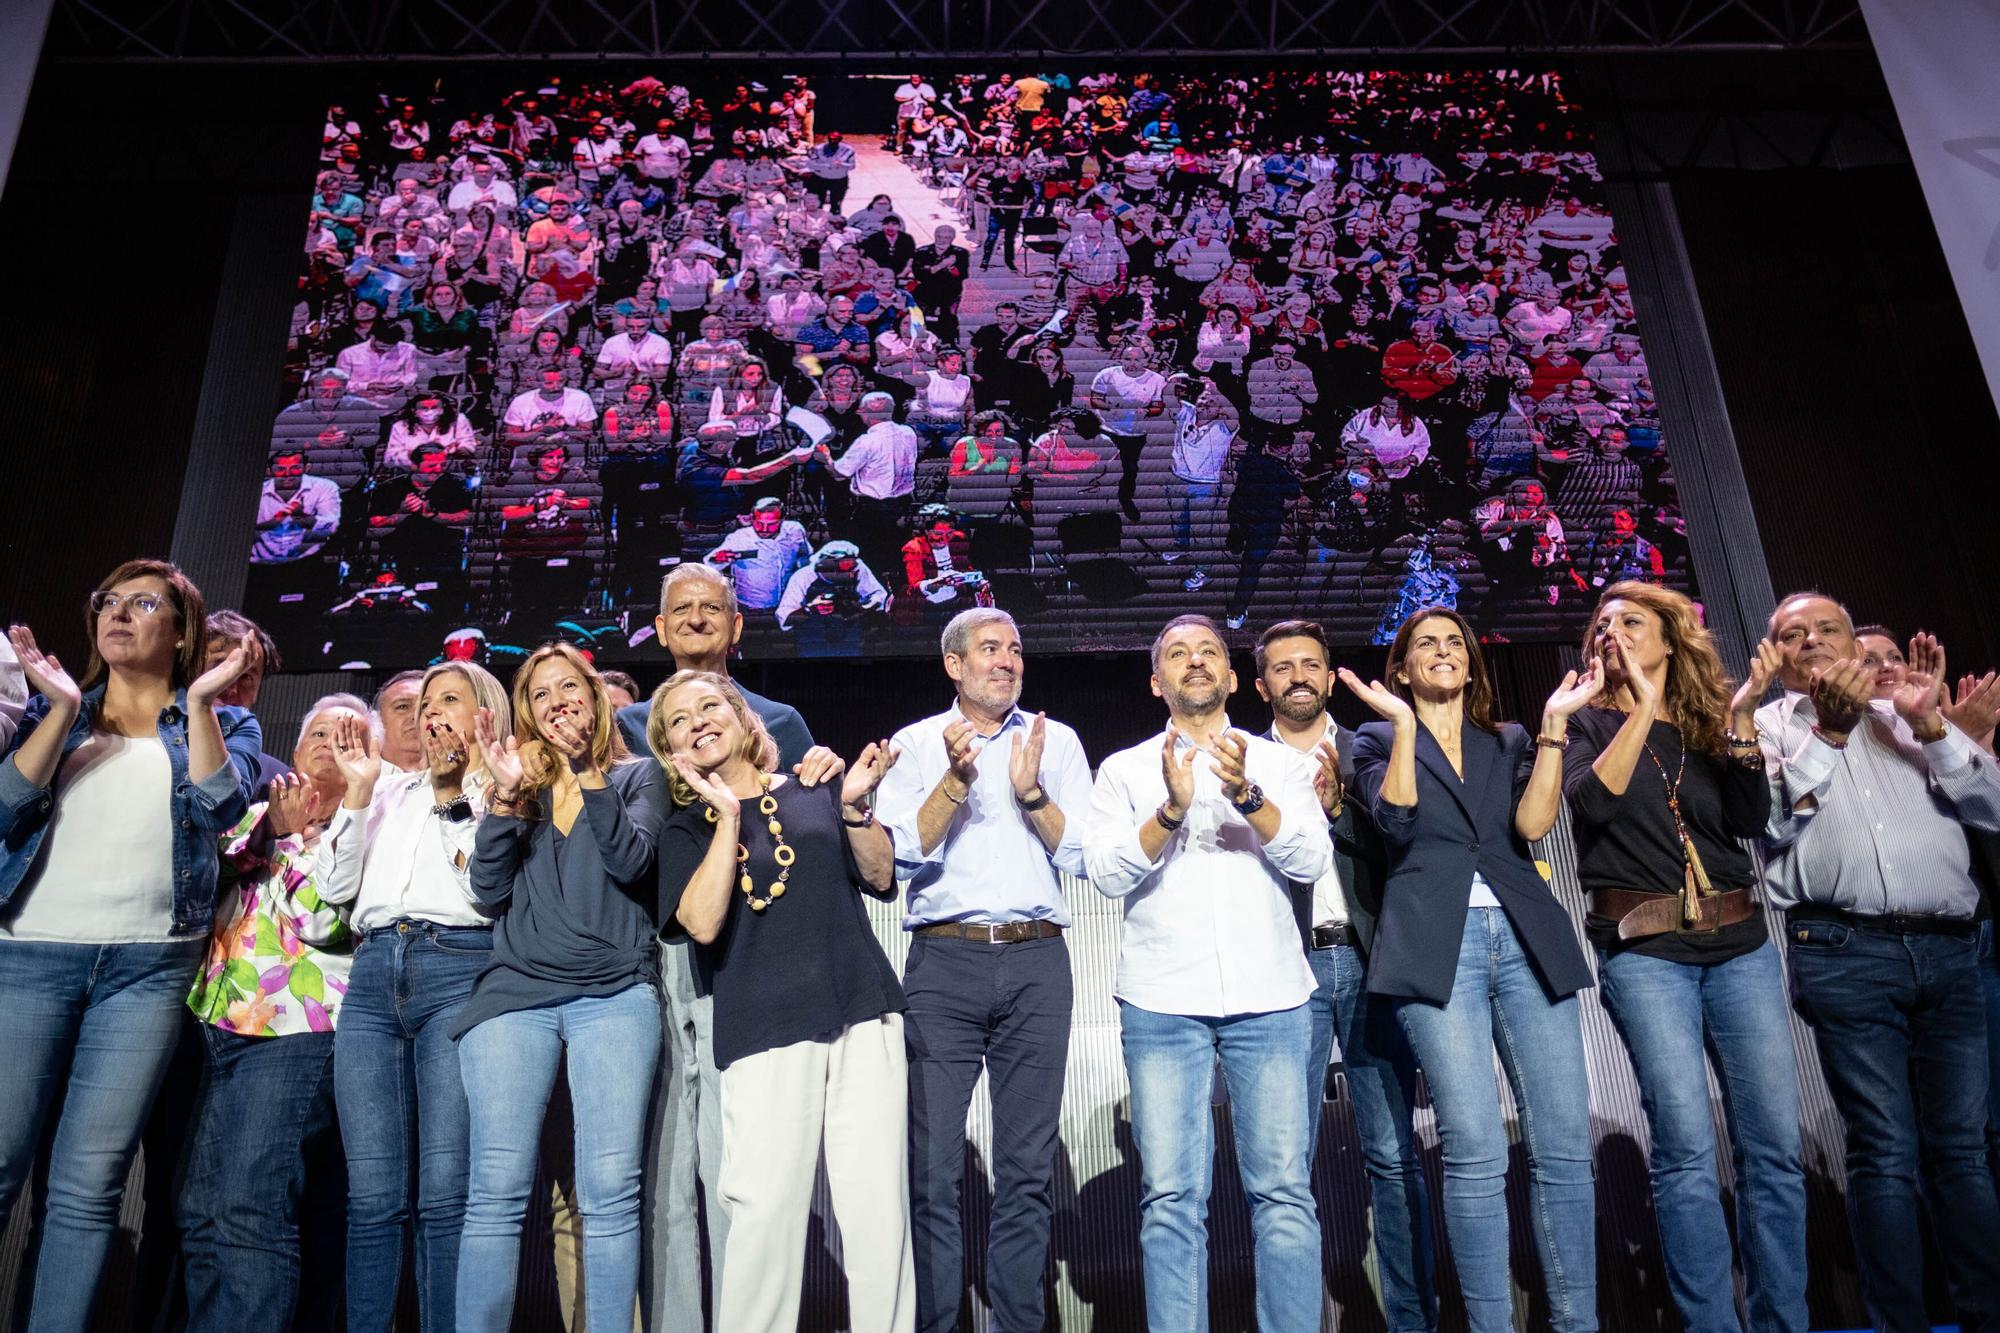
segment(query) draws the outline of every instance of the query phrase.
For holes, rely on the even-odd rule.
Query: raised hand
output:
[[[474,731],[493,784],[490,795],[494,800],[511,803],[519,797],[525,777],[518,739],[511,734],[503,738],[497,735],[491,711],[481,707],[475,716]]]
[[[976,735],[970,722],[962,719],[947,726],[943,734],[951,774],[968,789],[975,783],[978,775],[976,761],[981,748],[975,745]]]
[[[1941,689],[1945,681],[1945,652],[1934,636],[1920,633],[1912,638],[1906,657],[1907,665],[1902,681],[1897,684],[1890,697],[1896,712],[1906,720],[1920,737],[1933,739],[1943,728],[1943,719],[1940,715]]]
[[[1624,644],[1615,637],[1607,635],[1603,641],[1598,666],[1608,676],[1615,674],[1622,685],[1630,692],[1636,705],[1650,712],[1657,712],[1660,702],[1659,691],[1648,674],[1630,661]]]
[[[551,746],[564,756],[573,772],[587,772],[596,766],[591,742],[594,729],[594,717],[585,710],[562,705],[555,710],[548,725],[546,738]]]
[[[877,788],[880,782],[901,756],[901,751],[891,747],[885,739],[869,743],[851,765],[846,767],[841,789],[842,805],[856,807]]]
[[[433,787],[452,785],[462,779],[469,759],[469,752],[465,741],[447,721],[424,724],[422,738],[426,760]]]
[[[222,660],[207,669],[188,686],[188,699],[190,708],[203,708],[211,706],[218,697],[232,686],[248,668],[257,650],[255,635],[247,632]]]
[[[1321,741],[1312,753],[1316,761],[1313,782],[1316,793],[1325,812],[1330,816],[1339,809],[1344,798],[1344,791],[1339,772],[1339,755],[1334,742],[1329,738]]]
[[[282,837],[296,834],[308,842],[319,833],[332,813],[333,802],[325,799],[309,781],[297,773],[288,773],[274,779],[270,786],[266,822],[274,836]]]
[[[1399,727],[1415,724],[1415,714],[1410,704],[1388,689],[1378,680],[1364,682],[1349,669],[1342,666],[1337,672],[1340,681],[1358,698],[1375,712]]]
[[[1941,702],[1941,711],[1947,719],[1984,748],[1991,749],[1996,723],[2000,723],[2000,673],[1990,671],[1983,677],[1965,676],[1959,681],[1955,698],[1948,702]]]
[[[1177,743],[1180,738],[1177,729],[1170,723],[1167,729],[1162,754],[1162,770],[1168,795],[1167,802],[1171,812],[1184,817],[1190,808],[1194,797],[1194,764],[1196,752],[1191,745],[1182,751]]]
[[[740,816],[741,801],[718,776],[703,773],[687,755],[673,755],[671,761],[684,782],[721,817],[733,820]]]
[[[1919,632],[1910,639],[1906,654],[1907,672],[1929,675],[1940,682],[1947,680],[1945,672],[1945,652],[1936,637],[1927,633]]]
[[[847,768],[846,761],[828,746],[815,745],[806,752],[800,763],[793,766],[793,773],[798,779],[802,787],[809,788],[840,777]]]
[[[382,761],[376,749],[372,729],[366,721],[344,712],[336,719],[333,738],[333,756],[345,783],[349,803],[357,807],[366,805],[372,797],[374,787],[381,774]]]
[[[1018,730],[1012,736],[1009,763],[1010,780],[1017,800],[1025,800],[1028,794],[1040,785],[1040,773],[1046,735],[1046,713],[1037,713],[1025,737]]]
[[[1545,731],[1547,722],[1566,723],[1568,718],[1599,696],[1603,688],[1604,673],[1601,659],[1592,659],[1585,673],[1580,674],[1573,670],[1566,672],[1562,681],[1549,697],[1544,706]]]
[[[1224,796],[1233,802],[1241,797],[1249,782],[1245,769],[1247,758],[1247,742],[1240,734],[1230,729],[1217,736],[1211,753],[1212,765],[1219,778]]]
[[[48,700],[52,709],[73,714],[81,705],[81,690],[54,655],[42,653],[30,629],[23,624],[8,628],[7,636],[21,665],[28,687]]]
[[[1844,734],[1857,725],[1866,711],[1873,687],[1874,674],[1857,659],[1840,660],[1813,673],[1808,691],[1823,728]]]
[[[1769,638],[1759,640],[1753,651],[1746,676],[1732,698],[1731,707],[1732,718],[1740,724],[1747,720],[1753,720],[1756,707],[1782,665],[1784,655]],[[1738,734],[1748,734],[1743,725],[1738,725]]]

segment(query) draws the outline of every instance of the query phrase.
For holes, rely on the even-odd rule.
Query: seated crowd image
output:
[[[1591,127],[1554,73],[1524,69],[1141,72],[1028,55],[1010,69],[546,79],[461,64],[327,107],[316,179],[300,182],[299,280],[270,436],[246,441],[265,461],[241,584],[221,588],[189,558],[95,556],[69,624],[12,624],[0,640],[0,1013],[0,1304],[20,1332],[1042,1333],[1045,1329],[1417,1333],[1811,1333],[1839,1326],[2000,1333],[2000,981],[1988,895],[2000,882],[2000,674],[1838,586],[1758,592],[1749,634],[1704,603]]]

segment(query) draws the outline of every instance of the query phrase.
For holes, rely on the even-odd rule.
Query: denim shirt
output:
[[[181,688],[172,704],[160,711],[157,727],[171,764],[170,814],[173,821],[174,887],[171,932],[175,938],[204,936],[211,928],[219,866],[218,838],[244,816],[259,767],[262,734],[256,717],[247,710],[224,705],[216,710],[228,757],[222,768],[199,783],[189,781],[187,695]],[[36,787],[21,774],[15,755],[49,713],[48,699],[38,695],[31,700],[4,761],[0,761],[0,909],[31,879],[55,803],[54,785]],[[88,739],[104,698],[104,685],[87,692],[61,751],[65,757]]]

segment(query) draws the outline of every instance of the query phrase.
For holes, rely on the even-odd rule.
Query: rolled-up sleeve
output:
[[[1798,839],[1828,793],[1841,755],[1810,729],[1786,752],[1791,720],[1774,703],[1758,714],[1760,744],[1766,759],[1766,771],[1771,790],[1771,806],[1764,838],[1768,847],[1783,848]]]
[[[1083,839],[1083,860],[1086,874],[1093,886],[1106,897],[1121,898],[1130,893],[1157,870],[1160,863],[1144,856],[1137,827],[1138,815],[1131,790],[1111,762],[1102,765],[1092,790],[1090,811]],[[1167,846],[1185,833],[1179,830],[1169,837]]]

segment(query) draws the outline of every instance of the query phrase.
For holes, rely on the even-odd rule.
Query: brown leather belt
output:
[[[995,944],[1054,938],[1060,936],[1063,928],[1044,919],[993,924],[971,923],[945,923],[919,927],[913,933],[919,936],[938,938],[955,938]]]
[[[1681,894],[1603,888],[1592,891],[1592,912],[1618,923],[1618,935],[1621,941],[1677,932],[1694,933],[1710,932],[1751,919],[1759,911],[1748,888],[1727,891],[1698,899],[1699,917],[1691,923],[1683,920]]]

